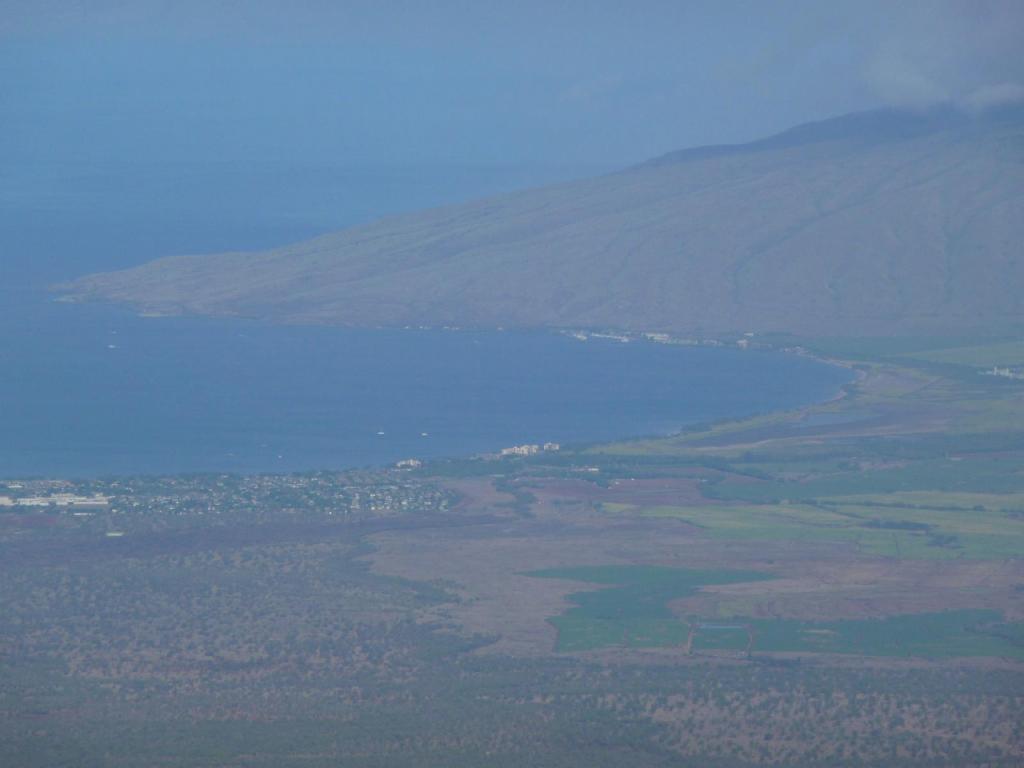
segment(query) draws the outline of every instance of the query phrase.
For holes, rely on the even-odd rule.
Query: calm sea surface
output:
[[[207,179],[192,200],[187,181],[174,176],[160,187],[181,186],[164,207],[146,205],[146,194],[118,192],[117,181],[135,177],[126,172],[96,181],[95,174],[76,185],[41,184],[29,195],[9,176],[0,187],[0,477],[160,473],[215,470],[285,471],[377,465],[405,458],[465,455],[522,442],[555,441],[566,443],[669,432],[695,422],[745,415],[827,399],[848,379],[847,371],[780,354],[592,340],[584,343],[551,333],[406,331],[358,331],[316,327],[276,327],[247,322],[173,318],[140,318],[117,308],[56,303],[42,288],[46,283],[175,252],[205,252],[234,246],[265,247],[402,208],[364,177],[358,185],[380,196],[376,211],[349,216],[302,218],[295,211],[321,211],[325,190],[354,196],[351,178],[291,184],[321,206],[303,206],[302,194],[272,204],[252,200],[252,221],[241,214],[245,203],[233,198],[218,228],[216,199]],[[490,175],[460,196],[447,188],[419,194],[436,204],[501,185]]]

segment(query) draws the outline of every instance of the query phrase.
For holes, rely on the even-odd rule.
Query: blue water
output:
[[[405,458],[467,455],[526,441],[579,442],[669,432],[691,423],[790,407],[829,397],[848,379],[848,372],[806,359],[770,353],[606,341],[581,342],[551,333],[350,330],[318,327],[276,327],[249,322],[183,318],[141,318],[114,307],[57,303],[43,289],[44,283],[95,270],[123,266],[169,252],[203,252],[232,246],[265,247],[330,228],[330,217],[296,219],[302,195],[284,207],[252,200],[252,224],[239,214],[244,203],[232,197],[229,209],[219,209],[208,177],[190,198],[187,182],[176,177],[183,198],[168,209],[128,184],[131,194],[103,189],[89,197],[64,184],[62,195],[20,194],[14,184],[0,185],[0,259],[0,430],[0,476],[73,476],[200,471],[287,471],[379,465]],[[314,186],[291,180],[311,201],[323,199],[323,179]],[[447,187],[434,190],[433,203],[453,198]],[[377,206],[381,213],[399,204],[390,197]]]

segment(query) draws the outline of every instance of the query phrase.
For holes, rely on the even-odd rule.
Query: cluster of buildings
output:
[[[983,375],[987,375],[1013,379],[1024,380],[1024,370],[1005,367],[993,366],[992,368],[981,372]]]
[[[158,477],[128,477],[77,484],[69,481],[30,480],[23,483],[0,483],[0,510],[55,512],[86,518],[118,520],[118,530],[138,531],[152,525],[183,526],[203,516],[215,516],[224,523],[256,524],[286,517],[320,519],[325,516],[364,517],[388,516],[408,512],[443,512],[455,504],[455,493],[432,484],[379,471],[323,472],[289,475],[189,475]]]
[[[501,449],[499,455],[503,457],[508,456],[528,456],[535,455],[543,451],[558,451],[560,448],[560,444],[552,442],[548,442],[543,444],[525,444]]]
[[[68,493],[57,493],[53,494],[17,497],[7,496],[0,496],[0,507],[12,507],[16,506],[27,507],[63,507],[86,508],[107,507],[110,502],[110,497],[98,494],[87,496]]]

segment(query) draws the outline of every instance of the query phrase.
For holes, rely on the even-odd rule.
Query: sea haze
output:
[[[181,318],[141,318],[114,307],[57,303],[41,286],[88,271],[118,267],[175,251],[200,252],[222,249],[230,236],[247,248],[263,247],[380,213],[516,186],[524,178],[465,177],[461,187],[411,185],[409,201],[385,192],[405,188],[394,173],[314,179],[279,173],[291,192],[286,202],[230,177],[148,169],[142,183],[135,168],[97,175],[51,171],[55,180],[28,188],[9,182],[2,190],[4,284],[0,290],[0,477],[232,471],[292,471],[377,465],[405,458],[467,455],[526,441],[580,442],[668,432],[688,424],[790,407],[831,397],[848,378],[848,372],[804,358],[771,353],[592,340],[584,343],[553,333],[348,330],[339,328],[270,326],[252,322]],[[376,202],[345,214],[344,200],[357,198],[355,187],[375,191]],[[339,203],[332,220],[324,196]]]

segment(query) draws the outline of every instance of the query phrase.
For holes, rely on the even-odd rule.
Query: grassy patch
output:
[[[680,645],[686,642],[690,627],[673,615],[668,608],[669,601],[690,595],[704,585],[742,583],[770,578],[765,574],[751,571],[714,570],[695,570],[648,566],[594,566],[536,571],[528,574],[535,577],[564,579],[606,585],[611,588],[572,594],[569,599],[577,606],[550,620],[558,631],[557,651],[584,651],[610,646],[649,647]]]
[[[981,368],[995,366],[1017,366],[1024,365],[1024,341],[1009,341],[1005,342],[979,345],[960,346],[938,350],[916,351],[905,356],[916,360]]]
[[[895,508],[911,508],[958,511],[978,511],[1015,512],[1024,513],[1024,493],[999,494],[995,493],[948,493],[925,491],[911,491],[907,492],[884,494],[870,494],[842,497],[828,501],[846,504]]]
[[[998,612],[990,610],[957,610],[931,613],[897,615],[878,619],[814,622],[780,619],[749,621],[754,638],[753,650],[769,652],[821,652],[875,656],[904,656],[941,658],[993,656],[1024,659],[1024,644],[1020,639],[1022,623],[1006,624]]]
[[[689,507],[661,506],[645,507],[622,505],[605,505],[605,509],[623,514],[636,513],[651,516],[677,518],[701,528],[706,534],[715,538],[752,541],[789,541],[851,544],[865,554],[908,559],[999,559],[1024,556],[1024,519],[1000,509],[926,508],[878,505],[838,498],[816,504],[725,505]]]
[[[645,566],[596,566],[531,572],[534,577],[567,579],[604,585],[608,588],[570,595],[575,607],[549,620],[558,630],[557,651],[583,651],[609,647],[662,647],[683,645],[692,638],[692,651],[814,652],[874,656],[947,658],[951,657],[990,656],[1024,659],[1024,623],[1007,623],[997,610],[961,610],[899,615],[876,619],[821,621],[741,618],[682,621],[668,610],[668,602],[691,594],[702,586],[756,581],[771,578],[761,572],[692,570]]]
[[[848,360],[868,361],[887,360],[897,357],[911,357],[969,343],[968,339],[955,339],[947,337],[843,337],[839,338],[819,338],[803,340],[802,344],[817,354]]]
[[[996,457],[959,459],[945,458],[918,461],[902,466],[884,469],[846,472],[822,476],[805,482],[778,480],[754,483],[723,482],[708,489],[709,495],[723,499],[761,502],[808,501],[840,496],[894,493],[912,491],[936,491],[960,493],[1024,493],[1024,465],[1018,456]]]
[[[745,651],[749,648],[751,636],[749,629],[745,626],[730,624],[698,624],[695,628],[692,644],[692,651]]]
[[[675,507],[654,507],[643,510],[643,514],[678,518],[704,529],[706,534],[715,538],[751,541],[789,541],[811,543],[847,543],[866,552],[891,557],[951,557],[953,553],[941,550],[931,552],[900,540],[908,537],[917,536],[917,532],[895,531],[865,527],[862,521],[853,520],[838,513],[807,505],[752,505],[747,506]]]
[[[780,411],[741,419],[725,420],[708,424],[697,425],[678,434],[667,437],[631,440],[593,446],[583,452],[589,455],[632,456],[675,456],[681,454],[689,454],[692,450],[691,443],[718,438],[755,429],[767,428],[786,424],[796,418],[796,411]]]

